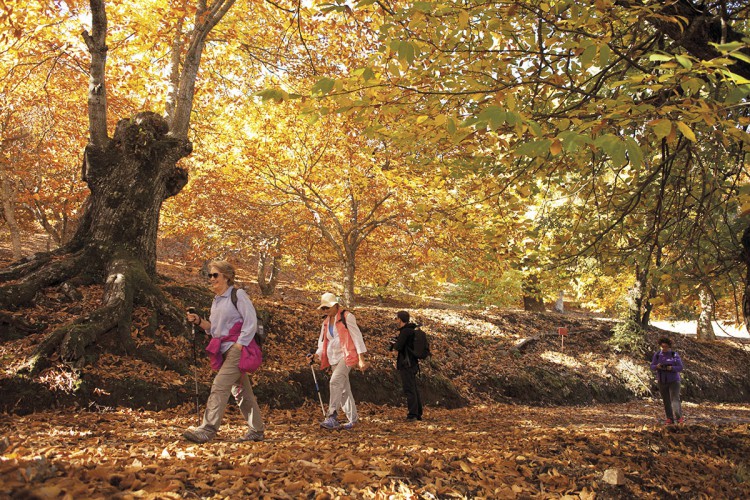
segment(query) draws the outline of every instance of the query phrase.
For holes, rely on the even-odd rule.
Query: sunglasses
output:
[[[220,273],[216,272],[214,273],[209,273],[208,276],[210,278],[218,279],[218,278],[220,275]]]
[[[326,311],[330,309],[331,308],[326,306],[324,307],[319,308],[323,311]]]

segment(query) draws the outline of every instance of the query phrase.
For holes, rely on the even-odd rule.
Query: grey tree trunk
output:
[[[697,322],[697,329],[696,331],[698,340],[715,340],[716,336],[713,327],[712,322],[714,318],[715,302],[712,294],[708,287],[704,285],[701,285],[699,291],[699,296],[701,308],[701,312]]]

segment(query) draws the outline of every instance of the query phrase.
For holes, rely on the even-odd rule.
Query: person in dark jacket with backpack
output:
[[[680,423],[684,421],[681,410],[680,395],[680,372],[683,371],[683,364],[679,355],[671,348],[671,339],[664,337],[659,339],[660,351],[657,351],[653,356],[651,364],[651,370],[655,372],[657,384],[664,403],[667,424]]]
[[[398,335],[391,344],[390,349],[398,351],[396,366],[399,372],[402,382],[403,390],[407,400],[407,407],[408,409],[407,420],[422,420],[423,409],[421,397],[418,389],[416,376],[419,371],[419,361],[414,354],[414,345],[415,331],[418,326],[414,323],[410,322],[410,314],[406,311],[399,311],[395,317],[399,331]]]

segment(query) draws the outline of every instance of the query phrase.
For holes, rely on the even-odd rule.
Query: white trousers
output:
[[[341,408],[346,415],[349,422],[356,423],[358,419],[356,405],[351,390],[349,378],[351,368],[347,366],[343,358],[333,369],[329,385],[330,392],[329,403],[328,416],[333,415]]]

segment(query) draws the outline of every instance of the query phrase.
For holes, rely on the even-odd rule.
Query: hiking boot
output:
[[[667,418],[665,421],[665,425],[670,425],[674,423],[672,419],[671,418]]]
[[[347,422],[347,423],[340,426],[340,429],[343,430],[352,430],[355,424],[354,422]]]
[[[684,423],[684,417],[680,417],[677,421],[677,423],[681,424]]]
[[[259,442],[264,440],[264,435],[263,431],[249,430],[245,435],[238,439],[238,442],[244,442],[248,441]]]
[[[183,433],[183,437],[189,441],[200,444],[210,441],[214,436],[208,431],[199,427],[200,428],[191,429],[187,430]]]
[[[332,430],[337,429],[341,426],[340,425],[335,415],[331,415],[326,418],[323,422],[321,422],[320,426],[326,429]]]

